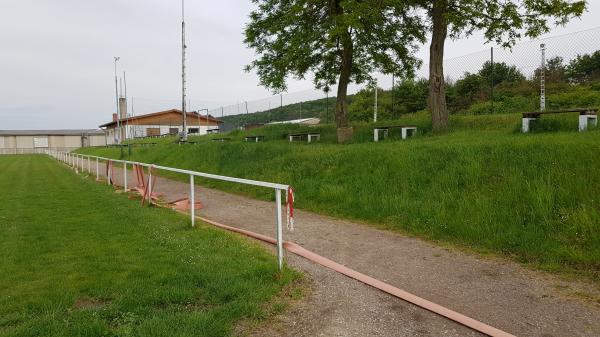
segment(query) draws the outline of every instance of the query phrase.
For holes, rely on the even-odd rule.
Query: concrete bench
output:
[[[319,141],[320,139],[320,133],[298,133],[296,134],[289,134],[287,135],[290,142],[292,142],[295,140],[301,140],[305,138],[306,138],[308,143],[310,143],[314,140]]]
[[[244,139],[245,142],[257,142],[264,141],[264,139],[265,137],[261,135],[256,135],[258,136],[246,136]]]
[[[544,114],[572,113],[579,113],[579,126],[578,130],[581,132],[587,130],[589,125],[597,126],[597,115],[598,109],[572,109],[568,110],[561,110],[530,112],[526,112],[522,114],[522,126],[521,130],[524,134],[530,131],[531,124],[536,121]]]
[[[401,129],[401,135],[402,139],[406,139],[410,136],[414,136],[417,131],[417,126],[383,126],[381,127],[376,127],[373,129],[374,133],[374,141],[377,142],[381,139],[387,138],[391,129]],[[380,135],[381,132],[381,137]]]

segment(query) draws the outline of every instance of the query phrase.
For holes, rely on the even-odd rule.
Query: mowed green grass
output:
[[[0,156],[0,336],[228,336],[239,320],[262,320],[272,309],[266,303],[273,300],[298,274],[290,270],[278,273],[275,257],[253,242],[206,226],[191,228],[186,217],[165,209],[140,207],[139,202],[114,192],[110,187],[85,179],[47,156]]]
[[[426,134],[404,141],[390,140],[374,144],[370,139],[370,125],[356,125],[356,143],[345,145],[332,144],[327,140],[335,137],[333,128],[321,127],[324,141],[315,144],[291,143],[275,137],[282,129],[253,130],[248,133],[263,133],[272,137],[263,143],[246,143],[239,141],[240,131],[233,134],[234,140],[228,143],[206,141],[195,145],[174,145],[171,139],[153,147],[133,148],[132,159],[152,163],[226,175],[291,184],[296,190],[298,207],[338,217],[354,219],[420,237],[511,257],[547,270],[564,271],[587,275],[600,282],[600,129],[577,133],[577,115],[544,116],[537,126],[537,133],[519,134],[520,114],[482,116],[452,116],[450,132],[439,134],[429,133],[423,116],[410,116],[388,124],[422,124]],[[201,184],[265,199],[272,199],[272,193],[200,179]],[[82,150],[82,152],[119,158],[119,149],[99,148]],[[301,218],[297,225],[301,231]]]

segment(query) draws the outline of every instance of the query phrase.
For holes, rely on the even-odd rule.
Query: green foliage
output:
[[[578,55],[575,59],[571,61],[566,70],[566,75],[572,83],[579,83],[586,82],[591,80],[600,78],[600,51],[597,51],[592,54]]]
[[[520,72],[516,66],[511,66],[506,64],[505,62],[495,63],[492,64],[490,61],[486,61],[479,72],[479,74],[483,80],[483,82],[489,85],[493,82],[493,86],[499,85],[501,83],[517,83],[525,80],[525,76]]]
[[[450,131],[442,134],[432,134],[428,114],[408,114],[397,120],[380,122],[384,125],[419,125],[419,137],[400,142],[397,129],[390,138],[379,143],[372,143],[372,123],[356,123],[354,144],[342,146],[335,144],[335,128],[321,126],[323,141],[314,144],[290,143],[283,139],[268,138],[265,143],[245,143],[238,141],[245,133],[240,133],[229,143],[208,142],[191,146],[160,145],[156,147],[136,149],[132,159],[233,176],[292,184],[296,190],[298,207],[329,215],[359,220],[398,231],[502,254],[549,269],[583,273],[600,280],[600,199],[591,196],[600,195],[600,175],[589,174],[600,170],[600,129],[577,134],[577,115],[544,116],[534,133],[526,135],[518,133],[521,114],[505,114],[470,116],[456,115],[450,117]],[[271,200],[273,193],[204,181],[204,185]],[[85,149],[84,152],[107,156],[118,156],[118,151],[111,149]],[[554,128],[565,132],[542,132]]]
[[[394,109],[392,113],[393,118],[399,115],[410,113],[414,113],[425,109],[427,105],[428,86],[429,84],[427,80],[423,79],[416,80],[406,80],[395,86],[393,95],[394,105]]]
[[[565,25],[571,18],[581,16],[586,8],[586,1],[556,0],[513,0],[509,1],[499,0],[458,0],[454,1],[442,0],[427,1],[417,0],[410,0],[417,12],[421,14],[425,27],[432,32],[430,51],[430,63],[432,72],[428,75],[431,82],[443,85],[444,78],[443,69],[444,41],[449,37],[455,39],[471,35],[477,31],[483,31],[485,39],[506,47],[512,47],[522,36],[533,38],[548,32],[552,22],[556,25]],[[448,116],[446,97],[443,90],[436,89],[432,86],[430,93],[430,102],[436,102],[429,107],[432,111],[432,119],[436,128],[446,128]]]
[[[392,0],[377,1],[337,0],[333,1],[325,0],[312,1],[304,0],[252,0],[258,7],[250,15],[250,21],[245,28],[245,43],[256,51],[258,57],[246,69],[256,69],[262,85],[277,91],[286,90],[286,79],[290,76],[301,79],[309,73],[314,74],[314,83],[317,88],[327,88],[336,83],[339,76],[343,60],[342,51],[349,47],[351,55],[351,67],[350,80],[356,83],[373,82],[373,72],[393,73],[400,76],[412,75],[415,68],[419,63],[413,54],[416,48],[416,43],[424,40],[423,28],[415,17],[408,15],[405,2]]]
[[[250,15],[250,21],[245,28],[245,43],[256,51],[257,57],[245,70],[249,71],[255,69],[263,86],[278,91],[283,91],[287,88],[286,81],[289,77],[304,79],[308,74],[312,75],[315,87],[328,91],[332,85],[337,84],[335,119],[338,127],[348,127],[347,88],[349,83],[374,82],[373,73],[378,72],[405,77],[413,77],[415,68],[422,63],[414,56],[419,42],[425,41],[425,30],[417,16],[411,15],[411,9],[405,1],[391,0],[252,0],[258,7]]]
[[[513,0],[509,1],[469,0],[448,1],[444,0],[434,0],[443,2],[446,7],[444,11],[448,19],[450,38],[457,38],[471,35],[474,31],[483,31],[484,35],[487,40],[506,47],[512,46],[515,42],[523,37],[536,37],[549,31],[551,24],[559,25],[567,23],[571,18],[580,16],[586,8],[586,1],[555,0],[551,1],[543,0]],[[430,10],[434,1],[426,1],[414,0],[417,4]]]
[[[545,74],[545,79],[547,83],[558,83],[566,81],[566,68],[562,57],[556,56],[546,61]],[[535,70],[533,80],[536,82],[540,82],[541,69],[539,68]]]
[[[231,336],[237,322],[243,319],[257,320],[266,317],[266,303],[299,275],[288,269],[279,274],[275,259],[259,245],[232,234],[203,225],[192,229],[187,218],[168,210],[140,206],[139,201],[131,200],[124,194],[115,194],[112,188],[78,176],[49,157],[38,155],[0,156],[0,239],[0,336]]]
[[[336,98],[334,97],[325,98],[286,105],[282,107],[276,107],[269,110],[246,114],[230,115],[220,118],[227,123],[237,127],[248,124],[259,123],[268,123],[274,121],[283,121],[303,118],[320,117],[323,123],[333,122],[334,118]],[[347,99],[351,105],[353,100],[353,95],[349,95]]]

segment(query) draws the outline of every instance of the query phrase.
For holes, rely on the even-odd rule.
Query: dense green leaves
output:
[[[571,18],[580,16],[586,8],[586,1],[554,0],[435,0],[431,1],[421,0],[411,0],[412,4],[418,9],[422,10],[422,20],[430,24],[434,33],[432,37],[432,47],[448,36],[455,39],[471,35],[476,31],[483,31],[486,40],[505,47],[511,47],[519,39],[523,37],[536,37],[549,31],[552,25],[565,25]],[[448,116],[444,90],[433,90],[433,85],[430,94],[430,102],[438,102],[431,107],[434,127],[443,127],[447,124]],[[442,44],[441,48],[431,48],[430,64],[440,63],[443,58],[444,49]],[[430,83],[436,83],[445,79],[441,69],[435,68],[435,72],[430,73]]]
[[[412,77],[414,69],[421,63],[414,55],[419,43],[424,41],[425,29],[419,17],[411,14],[407,1],[392,0],[253,0],[257,7],[250,15],[250,20],[245,30],[245,43],[256,51],[257,57],[246,69],[256,71],[262,85],[277,92],[287,90],[286,80],[290,77],[301,79],[311,76],[316,88],[327,90],[337,82],[338,86],[336,113],[336,119],[340,127],[347,126],[347,110],[346,95],[348,83],[374,82],[373,76],[376,71],[403,77]]]
[[[246,68],[256,70],[260,78],[261,84],[276,91],[283,91],[287,88],[286,79],[291,76],[301,80],[310,74],[317,88],[326,88],[336,84],[339,75],[342,59],[342,41],[347,33],[351,37],[353,50],[351,80],[356,83],[372,82],[375,70],[400,76],[412,76],[415,67],[421,63],[413,56],[419,42],[424,41],[424,28],[417,17],[410,15],[404,1],[380,0],[359,1],[355,0],[330,1],[324,0],[253,0],[258,7],[250,14],[250,21],[245,30],[245,43],[256,51],[258,57]],[[336,5],[343,10],[339,13],[334,12]]]

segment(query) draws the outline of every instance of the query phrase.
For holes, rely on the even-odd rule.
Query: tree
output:
[[[430,25],[431,34],[429,73],[429,106],[432,116],[432,122],[434,129],[444,129],[448,123],[443,67],[444,45],[447,38],[458,38],[468,36],[477,31],[483,31],[487,41],[494,42],[505,47],[510,47],[523,36],[536,37],[549,31],[548,20],[554,18],[554,25],[565,25],[572,17],[579,17],[586,8],[586,1],[554,0],[414,0],[410,2],[419,10],[423,12],[422,19]]]
[[[600,77],[600,51],[596,51],[590,55],[588,54],[583,55],[579,55],[569,63],[566,70],[569,80],[573,83],[579,83],[584,82]]]
[[[256,59],[246,67],[247,72],[255,68],[262,85],[276,92],[285,91],[288,77],[303,79],[310,74],[316,88],[327,89],[337,83],[335,118],[338,129],[348,128],[348,115],[347,90],[349,83],[375,82],[371,74],[377,71],[387,74],[410,78],[420,62],[414,55],[419,43],[424,41],[425,37],[420,18],[411,14],[407,1],[399,0],[253,0],[257,7],[250,15],[250,20],[245,29],[245,43],[256,51]],[[338,140],[344,139],[338,131]]]
[[[481,69],[478,74],[484,79],[484,83],[488,84],[488,86],[493,82],[494,86],[504,82],[509,83],[515,83],[520,82],[525,80],[525,76],[520,72],[516,66],[512,66],[508,65],[504,62],[492,64],[490,61],[486,61]]]
[[[565,74],[566,70],[563,58],[559,56],[548,59],[545,68],[545,74],[546,82],[550,83],[554,83],[563,82],[565,79]],[[541,67],[538,67],[534,72],[533,80],[538,83],[540,82],[541,71]]]
[[[485,85],[485,80],[480,74],[472,74],[467,72],[461,79],[457,80],[453,87],[449,90],[448,95],[449,105],[456,110],[464,109],[470,106],[475,101],[477,94],[478,96]]]

